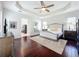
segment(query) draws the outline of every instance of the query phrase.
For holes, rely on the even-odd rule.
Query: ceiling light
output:
[[[40,9],[43,11],[44,11],[47,9],[45,8]]]

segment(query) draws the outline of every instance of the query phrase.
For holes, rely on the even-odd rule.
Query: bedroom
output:
[[[75,7],[78,6],[79,6],[79,0],[78,2],[76,1],[59,1],[61,2],[57,1],[29,1],[23,2],[25,1],[6,1],[2,2],[1,0],[0,5],[0,15],[1,13],[0,18],[1,18],[0,21],[0,36],[1,38],[6,36],[4,32],[4,26],[6,21],[7,25],[7,36],[12,35],[13,35],[15,40],[14,40],[16,44],[14,44],[16,49],[18,52],[18,48],[20,44],[22,46],[21,48],[21,52],[22,56],[33,56],[31,55],[35,56],[53,56],[53,52],[51,52],[52,54],[50,55],[46,54],[49,53],[49,54],[51,53],[47,52],[42,53],[42,50],[40,50],[36,46],[31,49],[33,49],[32,51],[33,53],[29,52],[30,49],[27,47],[32,47],[30,42],[29,39],[31,39],[35,42],[38,42],[33,44],[36,44],[40,46],[40,47],[45,46],[42,48],[47,48],[48,51],[52,50],[57,53],[58,53],[57,56],[59,56],[63,53],[64,47],[65,49],[66,44],[68,44],[67,42],[68,40],[69,44],[73,45],[73,43],[75,43],[76,51],[76,55],[71,53],[71,51],[67,54],[70,54],[65,56],[75,56],[77,57],[78,56],[78,52],[79,48],[77,49],[78,40],[75,38],[78,38],[77,35],[79,29],[78,28],[78,24],[77,24],[79,21],[78,22],[79,16],[79,7]],[[42,3],[46,4],[47,6],[51,5],[53,6],[49,8],[46,7],[46,11],[43,9],[40,10],[39,8],[37,9],[35,8],[40,7],[42,6]],[[35,50],[36,49],[37,49],[40,51],[38,52],[37,51],[35,55],[33,55],[33,54]],[[22,43],[18,43],[21,41],[19,39],[23,40],[20,42]],[[55,5],[52,5],[53,3]],[[53,47],[50,46],[54,45],[53,46]],[[19,54],[17,52],[15,53]],[[40,55],[41,53],[43,55]],[[37,39],[39,40],[34,40]],[[45,41],[40,41],[43,40]],[[14,55],[17,56],[19,55]],[[58,55],[59,53],[60,55]],[[25,38],[22,38],[23,37]],[[48,44],[49,43],[51,44]],[[40,54],[39,53],[40,52]]]

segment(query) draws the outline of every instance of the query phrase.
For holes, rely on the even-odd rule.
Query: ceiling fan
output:
[[[41,7],[37,8],[33,8],[36,9],[41,9],[41,11],[44,11],[51,12],[47,9],[53,6],[55,5],[53,4],[46,6],[44,2],[42,1],[40,1],[41,5]]]

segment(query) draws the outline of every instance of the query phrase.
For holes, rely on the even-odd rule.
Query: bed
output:
[[[47,30],[44,30],[44,28],[41,32],[40,30],[40,36],[43,37],[48,38],[54,40],[58,40],[63,34],[63,24],[55,23],[51,24],[49,24]]]

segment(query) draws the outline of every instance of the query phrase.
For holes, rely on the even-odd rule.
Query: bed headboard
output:
[[[63,26],[64,28],[63,24],[55,23],[50,24],[48,25],[48,29],[58,30],[59,28],[63,33]]]

